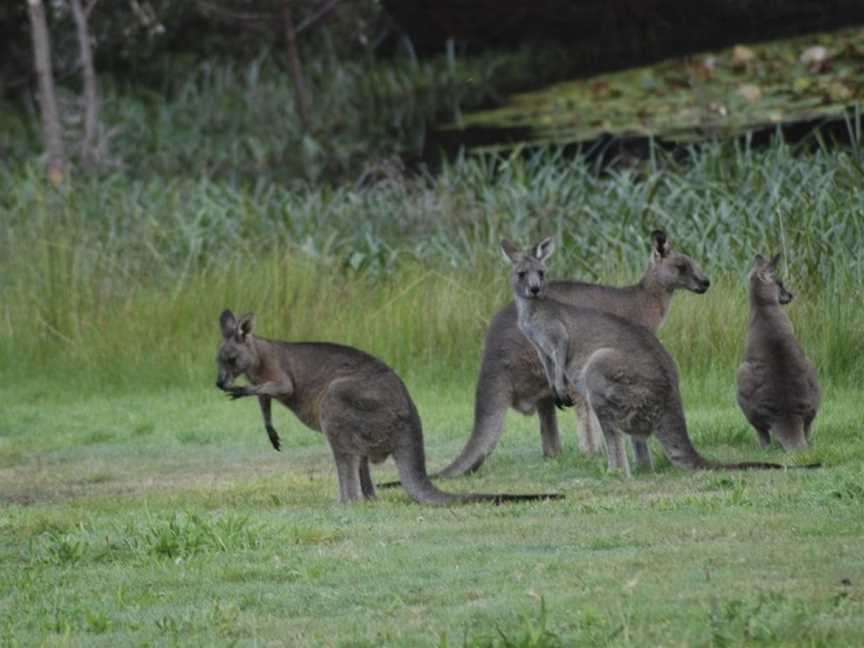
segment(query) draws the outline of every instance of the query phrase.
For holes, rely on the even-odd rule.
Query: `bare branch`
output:
[[[233,11],[220,6],[206,0],[196,0],[196,3],[203,12],[208,12],[218,18],[225,19],[230,21],[253,22],[271,22],[276,18],[275,14],[261,13],[245,13]]]
[[[66,161],[53,78],[50,41],[44,7],[42,0],[28,0],[29,15],[31,24],[35,66],[39,84],[39,100],[47,158],[48,176],[53,185],[57,187],[62,183],[65,175]]]
[[[333,10],[340,0],[325,0],[322,7],[315,13],[304,20],[296,27],[295,31],[298,35],[303,31],[317,22],[331,11]]]
[[[82,143],[82,150],[81,163],[86,168],[95,165],[98,156],[97,143],[99,103],[95,70],[94,68],[87,17],[80,0],[70,0],[79,42],[80,58],[84,82],[85,126],[84,137]],[[91,3],[91,7],[95,4],[95,0]]]
[[[282,0],[282,16],[286,39],[287,51],[289,63],[295,88],[295,106],[303,129],[308,131],[309,125],[309,110],[310,102],[303,78],[299,51],[296,40],[296,33],[291,12],[291,0]]]
[[[85,18],[89,19],[90,15],[95,7],[99,0],[90,0],[84,9],[84,14]]]

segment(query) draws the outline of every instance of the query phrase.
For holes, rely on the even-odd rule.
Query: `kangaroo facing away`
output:
[[[555,456],[562,451],[553,397],[535,350],[518,328],[516,305],[511,302],[494,316],[486,334],[480,372],[476,388],[474,423],[471,435],[460,455],[434,476],[452,477],[477,470],[494,449],[503,432],[505,414],[510,406],[524,414],[538,413],[542,448],[544,456]],[[673,250],[664,232],[656,230],[651,233],[651,251],[649,267],[637,284],[625,287],[613,287],[576,281],[554,281],[546,284],[546,297],[565,303],[592,308],[616,315],[656,333],[666,318],[674,292],[681,289],[701,294],[708,290],[710,282],[696,262],[687,255]],[[599,430],[588,404],[578,403],[580,407],[580,447],[587,455],[599,451]],[[646,443],[636,437],[631,437],[639,465],[650,465],[651,456]]]
[[[769,261],[757,254],[748,277],[749,287],[750,316],[747,328],[744,360],[737,371],[737,400],[747,419],[755,429],[762,447],[770,446],[772,434],[787,451],[807,448],[810,428],[819,406],[821,395],[816,369],[806,357],[795,337],[792,324],[782,306],[791,302],[793,295],[787,291],[777,275],[778,254]]]
[[[487,501],[495,503],[562,498],[556,494],[516,495],[484,494],[451,494],[441,491],[431,482],[426,471],[423,438],[419,414],[402,380],[382,361],[355,348],[329,343],[292,343],[267,339],[254,335],[255,317],[250,313],[237,319],[229,309],[219,316],[222,339],[217,356],[217,387],[234,399],[250,396],[258,398],[266,430],[274,448],[279,449],[279,438],[271,420],[271,403],[274,399],[290,409],[308,427],[324,434],[333,452],[339,484],[339,502],[349,502],[376,497],[368,462],[383,462],[390,454],[394,457],[402,484],[412,499],[425,504],[444,505],[453,503]],[[233,380],[244,374],[251,384],[236,387]]]
[[[502,241],[502,249],[512,264],[511,282],[518,314],[518,327],[537,350],[556,405],[572,405],[574,391],[586,400],[598,417],[606,442],[609,469],[631,474],[621,434],[645,440],[654,432],[671,464],[684,469],[783,469],[779,464],[756,462],[727,464],[708,460],[698,453],[689,438],[680,395],[677,371],[671,356],[651,331],[615,315],[559,302],[549,298],[546,293],[545,262],[554,250],[552,239],[548,237],[529,252],[522,253],[509,241]]]

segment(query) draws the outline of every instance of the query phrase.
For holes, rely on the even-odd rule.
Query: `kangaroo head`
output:
[[[546,238],[528,251],[523,253],[511,241],[503,240],[501,245],[504,255],[512,263],[511,284],[514,296],[529,299],[541,297],[545,294],[545,262],[554,250],[554,241],[550,238]]]
[[[217,387],[224,389],[231,386],[236,378],[257,365],[258,357],[253,341],[255,318],[254,314],[248,313],[242,316],[238,320],[230,310],[226,309],[222,313],[219,320],[221,334],[223,339],[218,351],[216,360],[218,373],[217,378]]]
[[[673,250],[670,245],[664,232],[656,229],[651,235],[651,260],[648,272],[661,286],[670,291],[678,289],[684,289],[701,294],[706,292],[710,285],[710,281],[695,261],[687,255]]]
[[[792,301],[794,295],[786,289],[777,274],[777,264],[780,258],[779,253],[767,261],[762,255],[756,255],[751,269],[748,276],[751,298],[759,303],[785,305]]]

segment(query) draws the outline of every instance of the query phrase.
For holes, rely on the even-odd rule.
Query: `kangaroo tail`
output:
[[[792,451],[806,449],[808,445],[803,418],[799,416],[792,416],[787,419],[778,422],[772,426],[772,432],[776,439],[779,440],[785,451]]]
[[[433,484],[426,471],[425,462],[425,455],[422,442],[422,436],[419,436],[419,443],[410,443],[399,448],[393,455],[400,477],[400,483],[412,499],[422,504],[447,505],[461,501],[460,497],[442,491]]]
[[[389,489],[397,487],[402,486],[402,482],[398,480],[395,481],[376,483],[376,488],[381,489]]]
[[[822,463],[818,462],[800,465],[786,465],[768,462],[752,462],[730,463],[710,462],[703,468],[710,470],[780,470],[803,469],[816,469],[822,467]]]
[[[682,411],[675,409],[666,414],[659,424],[657,431],[657,437],[671,463],[677,467],[688,470],[774,470],[787,469],[785,465],[769,462],[752,462],[726,463],[709,460],[701,455],[692,444],[686,429],[686,423]],[[809,464],[804,468],[817,468],[822,464]]]
[[[407,444],[394,453],[394,457],[400,476],[400,481],[410,497],[419,503],[435,505],[447,505],[459,503],[486,502],[500,505],[504,503],[563,499],[563,495],[554,493],[534,494],[485,494],[481,493],[453,494],[442,491],[434,485],[426,472],[424,452],[422,445],[422,436],[419,443]]]
[[[489,502],[498,505],[514,502],[545,501],[561,500],[565,498],[564,494],[554,493],[528,494],[493,494],[472,493],[460,496],[462,500],[467,503],[472,502]]]
[[[656,430],[656,436],[669,460],[674,466],[687,470],[713,469],[716,464],[702,456],[693,445],[688,434],[682,408],[680,406],[666,411]]]
[[[475,398],[474,424],[471,435],[460,454],[447,466],[433,475],[433,477],[448,478],[455,477],[474,472],[480,468],[486,459],[494,450],[503,432],[504,421],[509,404],[509,391],[494,389],[487,384],[489,380],[485,378],[485,372],[481,371]]]
[[[451,478],[474,472],[481,466],[494,449],[502,434],[504,421],[509,404],[509,391],[490,384],[490,374],[482,369],[476,391],[474,425],[470,438],[459,455],[446,467],[434,474],[429,478]],[[405,483],[401,480],[375,484],[379,489],[386,489],[400,486]]]

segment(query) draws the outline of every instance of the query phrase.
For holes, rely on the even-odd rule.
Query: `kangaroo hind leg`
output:
[[[540,429],[542,448],[544,457],[551,457],[558,456],[562,451],[560,436],[557,423],[557,419],[554,401],[552,398],[544,398],[537,402],[537,411],[540,422]]]
[[[362,457],[360,461],[359,470],[359,477],[362,495],[367,500],[372,500],[376,499],[376,492],[374,483],[372,479],[368,457]]]
[[[629,478],[631,474],[630,468],[625,445],[623,435],[611,421],[600,422],[606,442],[607,452],[608,468],[610,472],[621,472],[625,478]]]
[[[576,403],[577,415],[579,422],[579,443],[581,452],[586,455],[592,455],[601,451],[601,440],[600,436],[601,432],[601,426],[596,414],[585,399],[580,398]]]
[[[334,450],[334,456],[336,464],[339,487],[339,501],[342,503],[348,503],[358,501],[363,499],[363,491],[361,486],[360,469],[361,457]]]
[[[653,457],[649,448],[647,439],[641,439],[631,436],[631,444],[634,452],[634,456],[637,470],[648,472],[653,472],[654,468]]]

